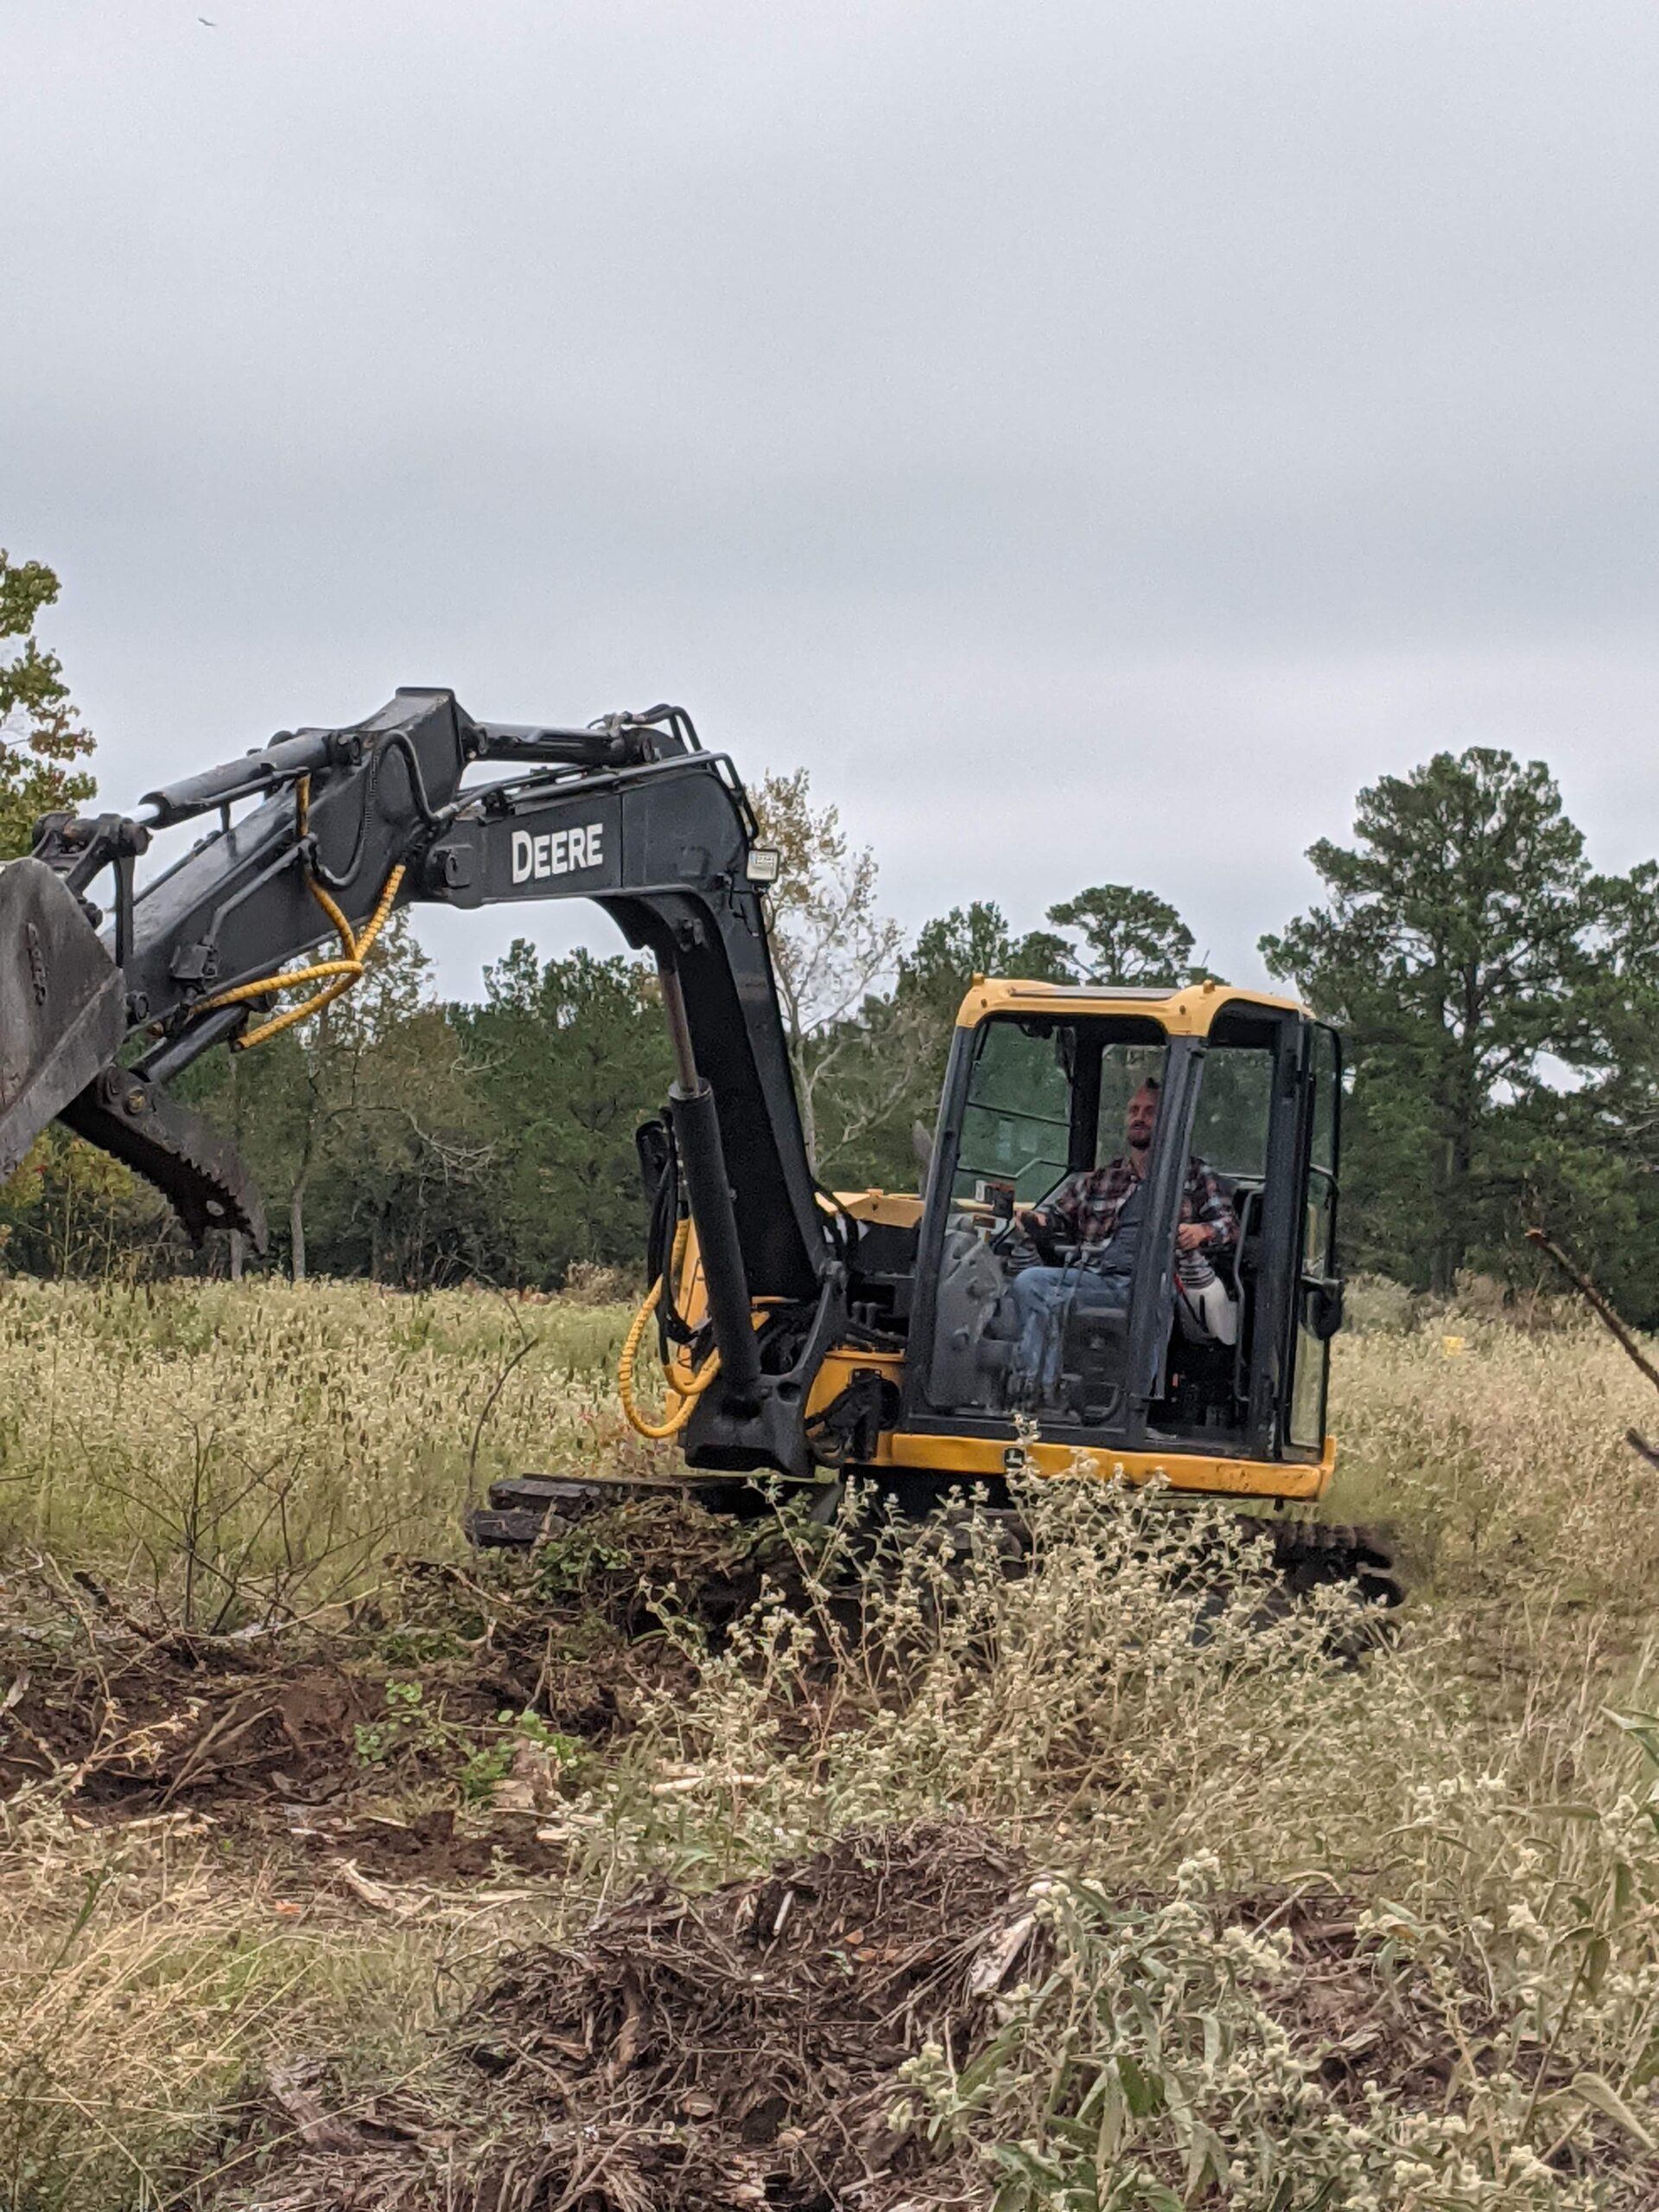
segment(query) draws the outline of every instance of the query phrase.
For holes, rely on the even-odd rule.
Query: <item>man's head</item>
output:
[[[1134,1094],[1128,1103],[1125,1128],[1128,1148],[1137,1166],[1142,1166],[1150,1147],[1155,1129],[1159,1107],[1160,1086],[1156,1079],[1148,1077]]]

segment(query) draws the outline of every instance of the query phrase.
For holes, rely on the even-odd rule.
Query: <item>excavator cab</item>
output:
[[[905,1332],[905,1355],[888,1370],[893,1419],[877,1443],[873,1472],[937,1484],[941,1478],[994,1478],[1014,1469],[1162,1476],[1175,1488],[1237,1496],[1317,1497],[1329,1482],[1335,1451],[1325,1427],[1330,1346],[1343,1306],[1335,1255],[1341,1066],[1338,1037],[1293,1001],[1205,982],[1174,991],[976,981],[962,1007],[944,1084],[926,1193],[918,1200],[846,1193],[842,1203],[869,1223],[870,1254],[885,1253],[892,1297],[866,1319]],[[1132,1167],[1125,1124],[1135,1099],[1156,1110],[1151,1142]],[[1212,1217],[1205,1245],[1183,1253],[1178,1236],[1198,1191]],[[912,1208],[912,1268],[907,1284],[893,1262],[903,1208]],[[1114,1235],[1065,1199],[1105,1189]],[[816,1396],[848,1383],[860,1363],[836,1354]]]

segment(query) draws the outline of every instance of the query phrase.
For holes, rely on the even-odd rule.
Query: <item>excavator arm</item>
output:
[[[232,1147],[167,1089],[187,1065],[216,1046],[247,1050],[351,986],[388,914],[410,902],[466,907],[574,896],[596,900],[657,963],[677,1067],[668,1110],[669,1164],[696,1236],[717,1377],[698,1402],[689,1442],[695,1457],[807,1476],[813,1469],[804,1414],[813,1378],[846,1319],[847,1229],[817,1192],[803,1139],[761,906],[767,869],[742,785],[727,758],[703,751],[687,716],[667,707],[579,729],[475,722],[447,690],[410,690],[352,728],[283,733],[261,751],[148,794],[136,816],[45,817],[31,857],[0,869],[0,1179],[54,1116],[143,1174],[165,1192],[194,1236],[231,1226],[264,1242],[258,1197]],[[137,874],[155,832],[203,818],[213,825],[167,869],[140,885]]]

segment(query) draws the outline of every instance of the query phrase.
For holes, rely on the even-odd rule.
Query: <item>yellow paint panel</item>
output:
[[[906,1228],[918,1225],[924,1210],[921,1198],[912,1194],[891,1193],[878,1189],[855,1193],[836,1193],[838,1204],[856,1218],[877,1224]]]
[[[1154,1021],[1171,1035],[1206,1035],[1221,1007],[1243,1004],[1273,1012],[1307,1013],[1294,999],[1223,985],[1213,979],[1165,995],[1136,995],[1092,988],[1033,982],[988,979],[976,983],[963,999],[956,1021],[958,1027],[975,1027],[995,1014],[1048,1013],[1074,1016],[1131,1016]]]
[[[1138,1484],[1161,1475],[1173,1490],[1242,1497],[1313,1500],[1323,1495],[1334,1470],[1335,1440],[1327,1438],[1320,1463],[1311,1465],[1278,1465],[1172,1452],[1116,1452],[1040,1441],[1025,1447],[1026,1470],[1048,1478],[1077,1477],[1108,1480],[1116,1478]],[[885,1469],[950,1474],[970,1478],[1000,1477],[1007,1471],[1005,1454],[1011,1447],[997,1440],[893,1432],[882,1436],[878,1465]]]

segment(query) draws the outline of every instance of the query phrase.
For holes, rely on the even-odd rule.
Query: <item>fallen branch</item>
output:
[[[1560,1246],[1539,1228],[1528,1229],[1527,1240],[1542,1249],[1581,1294],[1625,1352],[1656,1389],[1659,1389],[1659,1370],[1648,1357],[1608,1301]]]
[[[1573,1284],[1647,1380],[1659,1390],[1659,1370],[1645,1355],[1608,1300],[1559,1244],[1539,1228],[1527,1230],[1527,1240],[1542,1249]],[[1625,1443],[1656,1470],[1659,1470],[1659,1448],[1651,1444],[1633,1427],[1625,1432]]]

